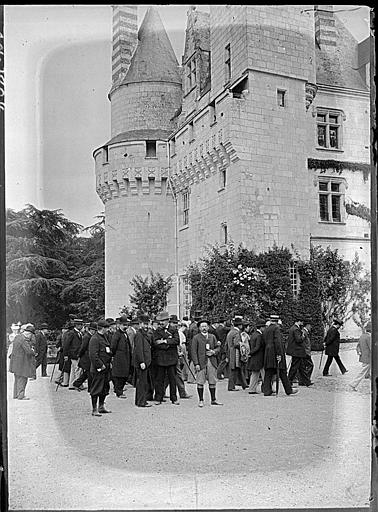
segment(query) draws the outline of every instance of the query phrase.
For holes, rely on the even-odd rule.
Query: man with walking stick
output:
[[[279,315],[270,315],[269,319],[270,323],[263,333],[265,347],[264,360],[264,366],[265,372],[263,386],[264,397],[273,395],[272,386],[272,379],[275,374],[277,378],[276,389],[276,396],[278,395],[279,383],[280,378],[287,395],[297,394],[298,390],[292,388],[292,387],[287,376],[287,372],[285,352],[281,332],[278,323],[279,319]]]

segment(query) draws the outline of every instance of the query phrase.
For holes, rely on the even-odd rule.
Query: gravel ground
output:
[[[281,391],[277,398],[251,395],[244,391],[228,393],[226,380],[217,384],[217,398],[224,403],[224,407],[210,407],[207,388],[205,392],[205,408],[198,409],[195,385],[187,385],[187,390],[193,395],[193,399],[183,400],[178,408],[168,403],[146,409],[134,407],[134,388],[127,387],[128,400],[117,400],[112,392],[106,403],[113,412],[100,418],[91,417],[89,394],[61,388],[56,392],[54,383],[40,377],[28,383],[27,393],[31,401],[16,401],[11,398],[13,375],[9,374],[8,398],[10,493],[10,509],[190,509],[207,508],[348,507],[367,506],[370,486],[370,380],[363,380],[357,392],[350,391],[347,385],[360,366],[353,345],[344,344],[340,356],[350,372],[344,376],[332,365],[329,378],[323,378],[318,370],[320,354],[314,353],[315,371],[313,377],[315,385],[310,388],[301,387],[299,395],[288,397]]]

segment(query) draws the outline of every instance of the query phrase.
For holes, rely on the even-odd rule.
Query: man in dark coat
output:
[[[329,368],[334,358],[342,374],[345,374],[348,370],[344,366],[339,356],[340,335],[339,330],[343,323],[340,319],[334,319],[332,326],[329,329],[326,334],[324,341],[325,354],[328,356],[326,363],[323,370],[323,376],[329,376]]]
[[[89,339],[89,352],[91,379],[91,383],[89,391],[92,403],[92,416],[101,416],[112,411],[105,409],[105,398],[109,394],[111,373],[111,364],[112,354],[109,340],[106,335],[108,328],[108,323],[104,320],[100,320],[97,325],[97,332]]]
[[[169,384],[171,404],[179,405],[177,398],[176,373],[176,369],[178,361],[178,353],[179,337],[177,329],[172,333],[168,331],[169,317],[168,312],[163,311],[158,314],[156,319],[159,323],[159,327],[153,332],[153,345],[156,352],[157,373],[156,380],[156,403],[161,404],[164,400],[164,388],[165,376],[167,373]]]
[[[129,339],[126,332],[128,324],[128,317],[122,316],[119,320],[119,327],[113,335],[111,341],[111,350],[113,355],[112,368],[112,379],[116,396],[121,399],[127,398],[123,390],[129,376],[131,361],[131,347]]]
[[[302,330],[303,323],[302,319],[298,319],[290,328],[288,334],[287,347],[286,354],[292,357],[288,377],[291,384],[298,377],[299,381],[308,383],[305,374],[305,362],[306,354],[304,344],[304,338]]]
[[[90,363],[89,352],[89,342],[92,336],[96,333],[97,329],[97,323],[93,322],[90,322],[87,329],[83,335],[81,346],[79,352],[79,358],[78,367],[82,369],[82,374],[73,382],[73,386],[81,390],[85,389],[83,385],[88,378],[88,393],[91,383]]]
[[[47,370],[47,352],[48,340],[47,336],[49,331],[48,324],[41,324],[39,331],[36,332],[35,339],[36,337],[35,344],[36,370],[40,365],[42,370],[41,375],[43,377],[48,377],[46,370]]]
[[[241,331],[240,329],[243,323],[242,318],[237,317],[232,321],[233,325],[228,334],[226,339],[227,347],[227,357],[229,365],[230,373],[228,384],[228,391],[238,391],[235,386],[239,378],[243,389],[247,389],[247,383],[245,377],[241,372],[240,357],[240,353],[239,349],[241,340]]]
[[[133,357],[135,372],[136,382],[135,401],[135,405],[139,407],[152,407],[147,401],[147,396],[150,386],[148,382],[149,376],[148,369],[151,363],[151,352],[152,336],[149,330],[149,317],[146,315],[141,315],[139,319],[139,330],[137,330],[134,339],[134,350]]]
[[[263,381],[265,375],[264,366],[264,354],[265,348],[263,338],[263,333],[265,329],[265,321],[259,318],[256,323],[256,327],[255,331],[251,334],[249,342],[250,346],[250,356],[247,365],[247,369],[250,373],[249,394],[257,394],[257,387],[259,380],[260,374]]]
[[[56,346],[58,353],[58,367],[60,374],[55,381],[56,384],[63,385],[63,381],[64,373],[70,373],[70,361],[65,362],[63,354],[63,339],[68,331],[74,328],[73,322],[67,322],[65,326],[62,328],[61,333],[57,335],[56,342]],[[63,387],[68,387],[68,383],[67,385]]]
[[[264,332],[263,337],[265,346],[264,359],[264,366],[265,374],[263,384],[263,388],[264,396],[270,396],[273,394],[272,387],[272,382],[273,376],[277,374],[277,369],[286,394],[291,395],[296,393],[299,391],[292,388],[287,376],[286,356],[280,328],[278,324],[279,318],[277,315],[271,315],[269,319],[270,323]]]
[[[303,373],[304,377],[303,382],[300,378],[299,385],[308,387],[314,384],[311,381],[311,377],[314,366],[311,355],[311,341],[310,337],[311,331],[311,323],[309,320],[305,320],[303,330],[303,339],[304,339],[303,343],[306,356],[304,359],[303,368]]]
[[[81,345],[82,341],[82,337],[83,321],[80,319],[73,319],[74,329],[68,331],[62,339],[64,362],[70,361],[71,363],[70,373],[64,372],[63,386],[68,386],[70,390],[77,390],[79,389],[73,386],[73,382],[79,377],[78,364],[79,356],[79,352]]]
[[[227,335],[231,328],[231,324],[229,321],[225,321],[224,318],[220,318],[218,324],[217,333],[217,337],[219,341],[221,341],[220,351],[217,355],[218,364],[217,373],[217,379],[221,380],[229,377],[229,372],[227,358],[227,346],[226,341]]]
[[[183,372],[184,363],[183,358],[184,357],[180,343],[179,343],[177,347],[178,351],[178,362],[177,362],[175,378],[176,378],[176,385],[180,398],[185,399],[191,398],[191,395],[188,394],[185,387]],[[177,315],[171,315],[169,321],[167,329],[173,336],[178,336],[180,341],[180,335],[178,329],[178,319]],[[169,383],[168,378],[166,373],[164,388],[166,390]]]
[[[209,322],[203,319],[198,323],[199,333],[194,336],[192,342],[192,353],[193,361],[197,373],[196,378],[197,386],[197,390],[199,398],[199,408],[204,406],[203,396],[204,392],[204,385],[207,379],[211,398],[211,405],[224,405],[216,401],[216,378],[217,360],[216,356],[220,349],[220,343],[213,334],[209,333]]]
[[[29,398],[25,396],[25,391],[28,379],[29,378],[33,378],[35,374],[35,353],[31,343],[31,338],[35,331],[33,324],[26,324],[22,333],[17,335],[14,339],[13,344],[13,349],[10,358],[9,372],[14,373],[14,381],[13,398],[20,400],[29,400]]]
[[[134,367],[133,355],[134,353],[134,340],[136,335],[137,329],[138,329],[140,324],[138,319],[136,318],[129,318],[129,326],[126,331],[127,334],[130,342],[131,348],[131,355],[132,353],[131,362],[130,373],[127,381],[135,387],[135,381],[136,377]]]

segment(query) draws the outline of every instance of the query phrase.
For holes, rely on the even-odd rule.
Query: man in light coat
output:
[[[357,391],[357,387],[366,375],[370,373],[371,363],[371,335],[372,325],[370,321],[365,325],[365,332],[363,332],[359,339],[358,345],[359,359],[361,363],[361,367],[358,373],[355,378],[351,381],[350,386],[353,391]]]
[[[263,333],[265,329],[265,321],[259,318],[256,323],[256,330],[252,334],[249,341],[250,347],[250,356],[247,364],[247,368],[250,372],[249,394],[258,394],[257,387],[260,375],[263,381],[265,373],[263,365],[264,367],[264,352],[265,348],[263,338]]]
[[[14,373],[14,381],[13,398],[20,400],[29,400],[29,398],[25,396],[25,391],[28,379],[29,378],[33,378],[35,374],[35,353],[30,341],[35,331],[33,324],[26,324],[22,333],[17,335],[14,339],[13,344],[13,349],[10,358],[9,372]]]

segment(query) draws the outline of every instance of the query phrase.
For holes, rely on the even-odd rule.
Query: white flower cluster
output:
[[[234,277],[233,279],[233,283],[239,285],[243,287],[247,284],[253,281],[257,282],[262,281],[266,279],[265,273],[256,268],[252,267],[243,267],[240,263],[237,268],[233,270]]]

